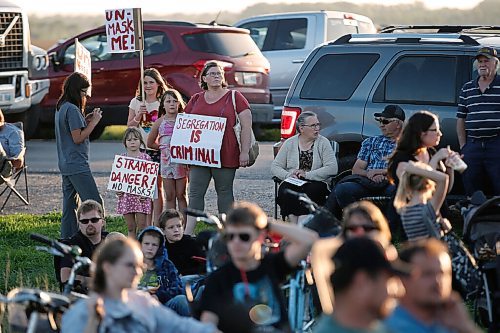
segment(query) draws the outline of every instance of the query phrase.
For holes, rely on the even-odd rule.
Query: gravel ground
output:
[[[62,210],[62,201],[61,178],[59,174],[51,173],[28,173],[28,179],[29,187],[30,205],[24,205],[14,194],[10,199],[3,211],[2,214],[13,214],[17,213],[40,214]],[[245,170],[238,170],[235,182],[235,199],[252,201],[258,203],[271,217],[274,209],[274,186],[269,174],[263,176],[259,169],[253,170],[252,168]],[[116,197],[113,192],[106,190],[109,177],[108,173],[99,173],[94,175],[100,192],[104,199],[107,215],[115,215]],[[213,213],[217,212],[216,194],[212,183],[206,195],[206,211]],[[23,189],[24,181],[22,177],[17,186],[18,189]],[[6,195],[5,193],[0,199],[2,203]]]

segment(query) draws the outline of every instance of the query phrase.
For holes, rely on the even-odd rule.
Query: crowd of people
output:
[[[147,69],[129,106],[128,127],[123,138],[125,156],[159,163],[157,189],[153,199],[119,191],[116,213],[123,215],[128,231],[127,235],[107,233],[104,206],[89,166],[89,135],[103,117],[99,107],[85,115],[89,82],[83,74],[73,73],[65,81],[55,114],[56,139],[63,194],[61,237],[66,244],[80,246],[83,255],[93,259],[94,267],[78,275],[82,290],[91,296],[73,306],[63,315],[62,332],[218,332],[289,332],[288,315],[281,286],[301,261],[311,254],[312,267],[322,311],[314,332],[478,332],[457,292],[452,291],[452,264],[447,245],[438,239],[450,229],[445,198],[453,186],[457,160],[463,159],[469,167],[463,174],[467,194],[493,186],[493,195],[500,195],[499,132],[489,125],[500,120],[483,109],[495,103],[491,96],[496,90],[498,59],[493,48],[482,48],[476,56],[479,78],[466,84],[460,96],[457,130],[461,152],[454,152],[448,147],[436,150],[442,136],[438,117],[429,111],[419,111],[408,117],[399,105],[388,105],[375,116],[382,135],[364,139],[350,175],[332,184],[339,170],[331,142],[320,134],[321,125],[316,114],[307,110],[297,118],[297,134],[285,141],[272,163],[271,172],[281,183],[276,199],[285,222],[270,221],[258,204],[234,201],[233,186],[236,169],[248,166],[252,120],[249,103],[241,93],[232,94],[225,81],[223,67],[215,61],[207,62],[201,73],[201,92],[192,96],[186,105],[180,93],[170,88],[157,69]],[[221,168],[178,164],[171,162],[170,145],[177,115],[183,113],[227,118],[220,150]],[[196,219],[185,214],[186,207],[203,211],[207,189],[212,178],[215,185],[219,213],[227,214],[221,238],[227,249],[227,262],[208,276],[205,267],[207,246],[198,241],[195,233]],[[304,193],[319,205],[328,208],[342,224],[341,234],[319,240],[317,233],[301,226],[309,212],[288,190]],[[5,123],[0,110],[0,163],[8,164],[14,169],[23,166],[24,145],[21,132]],[[276,253],[263,253],[263,245],[271,235],[283,238],[282,249]],[[57,262],[61,284],[68,280],[72,262],[65,258]],[[362,198],[383,195],[391,198],[385,212]],[[391,230],[409,241],[398,252],[391,242]],[[241,124],[241,151],[233,128],[237,116]]]

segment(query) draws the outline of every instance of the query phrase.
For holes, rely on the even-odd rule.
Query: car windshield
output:
[[[188,47],[192,50],[201,52],[212,53],[232,57],[238,57],[256,53],[260,53],[260,52],[257,46],[248,34],[237,33],[206,32],[208,33],[203,33],[187,34],[182,37]]]

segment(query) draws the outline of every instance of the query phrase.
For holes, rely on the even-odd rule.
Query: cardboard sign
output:
[[[226,125],[226,118],[222,117],[215,117],[181,113],[177,116],[171,141],[170,150],[171,161],[175,163],[221,168],[220,152],[224,133]]]
[[[85,75],[91,83],[91,56],[89,51],[75,38],[75,56],[74,71]],[[87,93],[88,96],[91,96],[91,86],[90,86]]]
[[[106,20],[105,24],[107,37],[107,42],[110,53],[121,53],[134,52],[143,48],[140,46],[143,45],[142,28],[142,20],[140,8],[130,9],[118,9],[106,10],[105,14]]]
[[[123,192],[138,195],[143,197],[154,198],[156,187],[159,167],[159,163],[135,158],[118,155],[115,156],[107,189],[112,191]]]

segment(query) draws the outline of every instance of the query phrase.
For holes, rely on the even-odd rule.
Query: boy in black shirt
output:
[[[201,311],[200,321],[214,323],[224,332],[250,332],[253,328],[274,327],[283,331],[288,331],[288,320],[284,302],[281,295],[280,286],[301,260],[307,256],[313,243],[317,238],[317,234],[310,230],[302,228],[296,225],[274,222],[268,223],[266,215],[258,205],[241,201],[230,211],[226,220],[225,237],[231,261],[210,275],[207,280],[200,307]],[[284,251],[262,257],[262,246],[268,230],[282,235],[289,243]]]
[[[173,262],[180,274],[184,276],[188,275],[205,274],[205,263],[196,259],[196,257],[205,258],[205,254],[200,244],[192,237],[184,234],[183,220],[182,215],[176,209],[168,209],[160,215],[158,223],[160,228],[164,233],[166,241],[165,244],[169,259]]]

